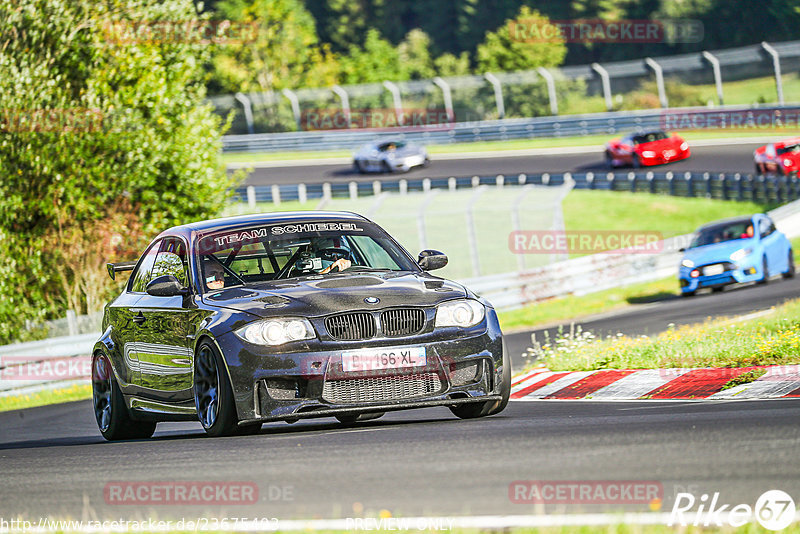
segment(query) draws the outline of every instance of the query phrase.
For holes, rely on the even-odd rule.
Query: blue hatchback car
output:
[[[687,296],[694,295],[698,289],[707,288],[718,291],[730,284],[748,282],[766,283],[770,276],[780,273],[785,278],[793,277],[795,272],[793,256],[790,242],[784,234],[777,230],[772,220],[766,214],[757,214],[750,216],[721,220],[699,227],[690,246],[682,250],[684,254],[680,267],[679,278],[682,295]]]

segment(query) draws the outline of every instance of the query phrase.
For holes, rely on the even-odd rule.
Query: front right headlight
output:
[[[752,254],[753,250],[754,249],[748,248],[738,250],[730,255],[730,259],[734,261],[738,261],[743,259]]]
[[[311,339],[315,337],[314,329],[308,320],[303,318],[290,318],[272,318],[252,323],[234,331],[237,336],[253,344],[277,346],[289,342],[307,339]]]
[[[652,158],[656,156],[656,152],[652,151],[643,151],[642,153],[642,157],[648,158]]]
[[[468,299],[460,299],[442,303],[437,308],[435,322],[435,327],[449,327],[453,326],[462,327],[471,327],[481,322],[485,315],[485,306],[476,300]]]

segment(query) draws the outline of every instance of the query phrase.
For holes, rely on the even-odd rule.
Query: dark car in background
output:
[[[634,168],[664,164],[688,158],[691,154],[690,148],[687,142],[677,134],[670,135],[660,130],[633,133],[621,138],[615,139],[607,143],[605,153],[606,164],[610,168],[622,166],[629,166]]]
[[[137,263],[108,264],[112,279],[118,271],[133,270],[123,292],[104,308],[103,333],[93,350],[92,373],[94,409],[98,425],[106,440],[150,437],[159,421],[199,420],[207,433],[214,436],[256,432],[266,420],[294,422],[302,418],[335,417],[346,423],[378,417],[386,411],[444,405],[460,418],[473,418],[500,413],[509,401],[511,371],[494,308],[462,285],[428,274],[448,263],[444,254],[426,249],[415,260],[379,226],[354,213],[304,212],[245,216],[194,223],[166,230],[153,240]]]

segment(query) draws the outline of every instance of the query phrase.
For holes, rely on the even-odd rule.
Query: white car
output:
[[[358,148],[353,157],[354,168],[360,173],[373,172],[406,172],[415,167],[426,166],[430,163],[425,147],[402,141],[383,140],[370,143]]]

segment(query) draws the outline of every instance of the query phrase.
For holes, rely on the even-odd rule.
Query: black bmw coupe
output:
[[[370,419],[392,410],[446,406],[459,418],[473,418],[496,414],[505,408],[510,394],[511,370],[495,311],[490,304],[461,285],[427,273],[448,263],[444,253],[423,250],[416,261],[380,227],[360,215],[328,211],[262,214],[206,221],[170,228],[156,237],[137,262],[108,263],[110,277],[121,271],[133,271],[122,293],[104,308],[103,333],[93,349],[92,379],[94,412],[101,434],[109,440],[151,437],[159,421],[198,420],[210,436],[256,433],[264,422],[283,420],[291,423],[303,418],[334,417],[345,424]]]

